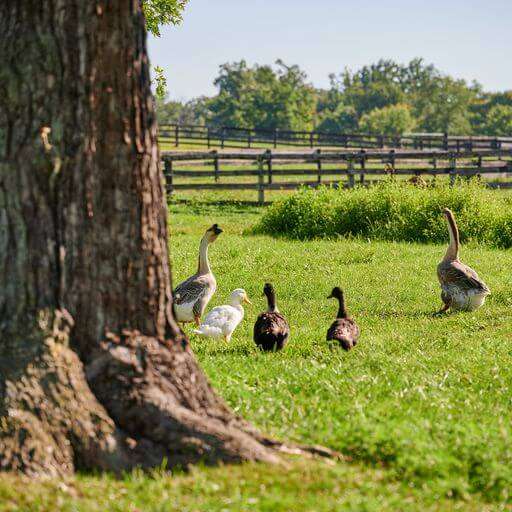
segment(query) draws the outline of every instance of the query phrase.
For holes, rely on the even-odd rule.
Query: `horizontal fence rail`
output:
[[[207,146],[209,148],[252,148],[287,146],[296,147],[371,148],[409,148],[423,150],[433,149],[462,151],[478,149],[489,149],[496,150],[512,148],[512,137],[462,136],[454,136],[446,134],[425,133],[407,134],[400,136],[392,136],[373,134],[343,133],[336,134],[314,131],[264,130],[260,129],[249,129],[229,127],[211,127],[196,125],[169,124],[160,126],[159,131],[159,141],[178,147],[182,144]]]
[[[269,150],[258,152],[183,151],[162,153],[167,194],[171,195],[178,190],[257,190],[259,205],[265,202],[265,192],[271,190],[292,190],[303,186],[316,187],[323,185],[353,188],[357,182],[361,185],[370,185],[385,176],[410,177],[410,181],[421,181],[421,175],[449,177],[450,185],[455,185],[457,177],[478,177],[487,186],[495,188],[512,188],[512,153],[512,149],[493,150],[487,149],[459,151],[364,150],[358,151],[327,151],[318,149],[312,152],[277,152]],[[275,181],[286,176],[289,181]],[[239,178],[235,180],[225,181],[225,178]],[[203,177],[203,181],[196,180]]]

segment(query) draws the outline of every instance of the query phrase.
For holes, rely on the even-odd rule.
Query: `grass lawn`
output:
[[[29,483],[14,477],[0,476],[0,511],[148,511],[279,511],[512,510],[512,275],[510,271],[512,252],[479,246],[463,246],[462,259],[478,270],[493,292],[481,311],[436,317],[431,315],[441,305],[435,267],[444,252],[444,246],[337,239],[301,242],[247,234],[263,212],[260,208],[235,205],[216,206],[197,203],[170,205],[171,251],[175,284],[195,271],[198,241],[207,226],[217,221],[225,231],[209,252],[219,289],[210,306],[224,304],[233,288],[244,287],[254,303],[228,345],[190,335],[193,349],[217,390],[237,412],[277,437],[325,445],[342,452],[347,460],[332,465],[324,462],[291,460],[287,469],[252,464],[232,467],[196,468],[189,474],[143,476],[136,473],[119,481],[107,476],[82,475],[65,482]],[[267,279],[275,284],[280,309],[288,317],[292,331],[290,343],[281,354],[259,354],[252,341],[252,326],[257,315],[265,306],[261,288]],[[363,330],[360,344],[350,353],[328,349],[324,335],[335,314],[336,304],[326,298],[334,284],[345,287],[348,308]]]

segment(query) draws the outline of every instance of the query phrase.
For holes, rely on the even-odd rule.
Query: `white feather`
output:
[[[198,329],[193,330],[195,333],[206,337],[215,338],[223,338],[230,340],[232,334],[244,317],[244,310],[241,303],[246,295],[243,290],[237,289],[231,294],[231,305],[224,305],[213,308],[206,316]]]
[[[179,322],[191,322],[194,320],[193,309],[195,301],[179,304],[174,303],[174,309],[176,320]]]

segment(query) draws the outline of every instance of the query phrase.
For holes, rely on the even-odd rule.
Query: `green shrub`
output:
[[[390,181],[370,188],[338,189],[324,187],[318,190],[302,189],[290,197],[271,206],[255,228],[257,232],[303,239],[344,236],[396,241],[404,241],[428,243],[441,243],[447,241],[447,230],[444,218],[441,214],[443,208],[448,207],[454,211],[460,229],[462,241],[474,241],[504,248],[512,247],[512,200],[503,193],[487,189],[475,182],[459,182],[456,187],[442,186],[418,188],[402,183]]]

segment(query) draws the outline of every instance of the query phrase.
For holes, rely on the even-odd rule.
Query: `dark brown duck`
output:
[[[333,341],[338,342],[343,349],[347,351],[353,348],[357,344],[360,334],[359,328],[353,319],[349,317],[346,310],[343,292],[339,287],[335,287],[327,298],[336,298],[339,303],[339,307],[336,319],[327,331],[327,341]]]
[[[290,331],[288,323],[284,317],[279,311],[276,304],[276,297],[274,288],[269,282],[264,285],[263,293],[267,298],[268,307],[267,311],[260,314],[255,322],[253,338],[256,344],[265,351],[277,351],[283,349],[289,337]]]

